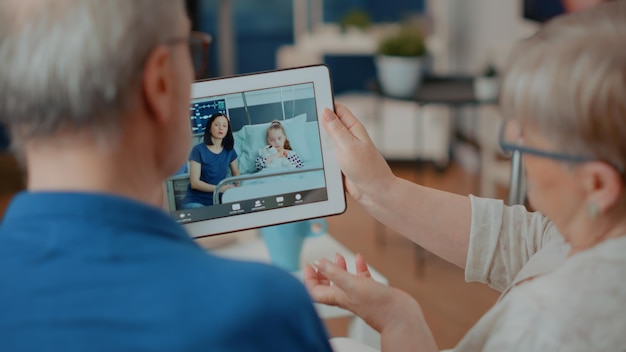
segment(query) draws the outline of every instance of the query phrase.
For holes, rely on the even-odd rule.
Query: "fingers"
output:
[[[359,253],[357,253],[356,256],[355,263],[356,269],[356,273],[361,276],[367,277],[371,277],[371,273],[370,272],[367,264],[363,256]]]
[[[360,121],[356,118],[352,112],[344,105],[339,103],[335,103],[335,107],[336,113],[338,117],[342,123],[348,130],[352,130],[360,125],[361,125]]]
[[[318,272],[328,279],[334,284],[347,292],[355,285],[354,278],[355,280],[355,275],[348,272],[344,269],[333,263],[325,259],[323,259],[317,262]]]
[[[303,274],[305,285],[308,281],[312,281],[316,282],[317,280],[317,273],[313,267],[307,264],[306,264],[303,269]]]
[[[337,294],[338,296],[337,287],[335,286],[331,286],[330,281],[319,272],[318,272],[310,265],[305,265],[303,269],[304,275],[304,284],[312,299],[317,302],[330,305],[338,305]]]
[[[309,266],[305,267],[305,280],[309,278],[317,280],[319,284],[330,284],[330,281],[334,281],[333,278],[323,273],[323,269],[327,268],[326,263],[332,263],[325,259],[316,263],[318,267],[317,271],[313,268]],[[365,258],[358,252],[355,259],[356,275],[364,277],[371,278],[371,274]],[[338,271],[342,271],[350,275],[347,269],[347,264],[344,256],[338,253],[336,253],[334,261],[334,266]]]
[[[336,254],[333,262],[324,258],[315,262],[314,266],[306,265],[303,270],[304,276],[304,283],[314,301],[331,305],[336,305],[350,310],[356,309],[355,302],[361,302],[364,298],[367,302],[367,293],[378,284],[372,279],[366,261],[362,255],[357,254],[355,263],[356,265],[356,274],[351,273],[346,270],[346,260],[342,255]]]
[[[345,125],[334,112],[329,109],[325,109],[323,113],[323,119],[322,119],[324,128],[333,140],[334,143],[339,146],[343,146],[348,143],[354,140],[355,138]]]
[[[323,113],[323,123],[324,127],[336,144],[341,145],[356,140],[366,141],[370,139],[364,127],[348,108],[341,104],[337,103],[335,105],[336,113],[327,108]]]
[[[342,269],[347,271],[347,264],[345,258],[341,255],[337,253],[336,255],[335,253],[335,264]]]
[[[320,272],[315,270],[315,268],[308,264],[304,266],[303,270],[305,286],[309,284],[313,286],[322,285],[330,285],[330,280],[326,277]]]
[[[311,292],[319,285],[318,273],[316,271],[313,267],[307,264],[308,265],[305,265],[303,269],[304,283],[306,288]]]

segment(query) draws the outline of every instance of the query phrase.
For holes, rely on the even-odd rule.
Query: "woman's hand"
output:
[[[347,273],[345,258],[337,253],[334,263],[324,259],[316,262],[317,272],[311,265],[306,265],[304,269],[304,282],[312,297],[317,302],[340,307],[351,311],[362,318],[375,329],[380,332],[387,323],[387,309],[392,303],[394,299],[394,289],[377,282],[372,278],[365,260],[362,255],[357,254],[355,262],[356,266],[356,274]]]
[[[237,187],[237,185],[232,183],[228,183],[230,184],[226,184],[220,187],[219,192],[220,193],[224,193],[226,190]]]
[[[360,317],[369,325],[381,334],[381,345],[383,351],[438,351],[434,338],[427,325],[419,305],[412,297],[400,290],[384,285],[373,280],[365,260],[360,254],[355,255],[356,274],[347,273],[345,258],[337,253],[334,263],[324,259],[316,263],[317,271],[310,265],[304,266],[304,283],[312,297],[317,302],[341,307],[350,311]]]
[[[327,108],[323,113],[323,125],[336,146],[339,165],[345,176],[345,184],[350,195],[356,200],[360,200],[364,194],[374,194],[383,190],[389,189],[395,178],[387,163],[371,140],[365,128],[351,112],[344,106],[337,103],[335,106],[336,114]]]

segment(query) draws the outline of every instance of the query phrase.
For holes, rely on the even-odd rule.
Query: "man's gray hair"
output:
[[[178,14],[184,6],[182,0],[3,0],[0,4],[0,119],[8,125],[14,138],[25,139],[51,136],[60,131],[90,130],[100,137],[116,130],[120,123],[120,112],[128,108],[139,91],[142,67],[151,50],[158,44],[170,39],[174,34]]]

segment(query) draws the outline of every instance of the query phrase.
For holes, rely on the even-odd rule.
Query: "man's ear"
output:
[[[142,90],[146,108],[151,117],[155,118],[157,122],[161,122],[167,119],[170,115],[173,103],[171,91],[173,88],[173,75],[171,61],[171,54],[167,47],[163,45],[159,45],[152,50],[148,56],[142,74]]]
[[[589,162],[585,167],[585,181],[584,185],[585,189],[588,193],[588,201],[594,204],[598,207],[601,213],[605,213],[617,205],[622,196],[624,189],[622,178],[618,171],[612,166],[605,162],[597,161]]]

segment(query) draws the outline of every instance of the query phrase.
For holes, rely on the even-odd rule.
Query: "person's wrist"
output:
[[[401,344],[403,350],[418,351],[438,351],[436,343],[426,322],[421,308],[418,302],[405,292],[398,289],[392,289],[394,292],[394,298],[392,302],[392,306],[388,308],[389,314],[382,327],[379,331],[381,334],[381,344],[383,348],[390,347],[391,350]]]
[[[373,182],[364,187],[360,188],[361,195],[358,201],[367,208],[375,207],[379,204],[385,204],[386,200],[385,199],[388,195],[393,194],[393,191],[396,187],[398,179],[393,173],[389,172],[390,173],[374,178]]]
[[[404,325],[405,318],[404,317],[409,310],[414,310],[414,303],[416,303],[408,294],[396,288],[390,287],[389,290],[389,294],[385,304],[380,306],[381,310],[385,312],[381,317],[378,323],[379,327],[378,331],[382,331],[385,329],[393,328],[397,325]]]
[[[381,332],[386,329],[393,328],[398,321],[402,321],[405,308],[404,304],[405,298],[402,291],[392,287],[386,286],[381,290],[377,290],[377,298],[366,305],[361,305],[361,311],[354,311],[354,313],[362,317],[368,325],[369,325],[376,331]]]

